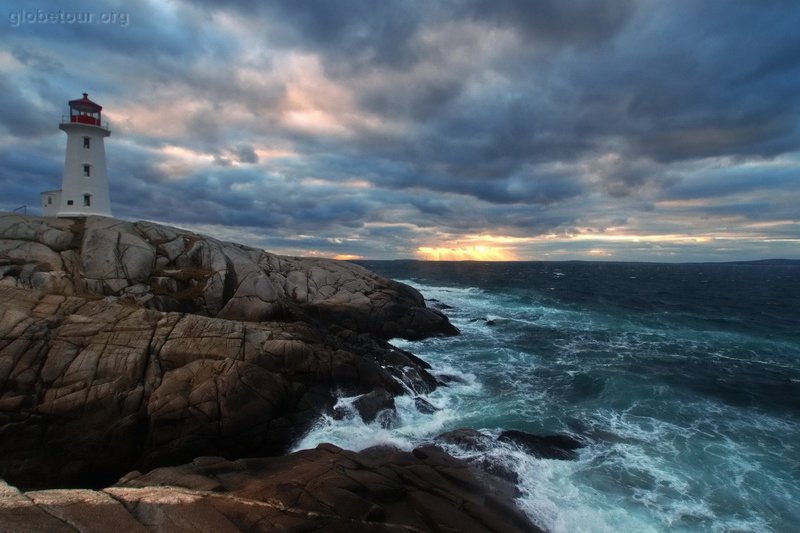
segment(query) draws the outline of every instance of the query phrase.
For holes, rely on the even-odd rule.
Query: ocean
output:
[[[462,332],[460,336],[411,342],[396,339],[392,342],[431,363],[434,374],[451,377],[450,384],[422,397],[439,410],[425,415],[417,410],[412,396],[397,398],[397,418],[365,425],[358,417],[322,418],[296,448],[307,448],[323,441],[356,450],[383,443],[410,449],[454,428],[476,428],[494,436],[509,428],[537,434],[569,433],[587,442],[575,461],[533,458],[512,444],[499,441],[486,454],[517,472],[520,495],[518,504],[538,525],[553,532],[646,532],[650,531],[789,532],[800,531],[800,263],[682,264],[582,262],[483,263],[468,262],[361,261],[370,270],[416,287],[434,308],[438,306]],[[448,451],[460,457],[473,457],[476,452],[449,446]],[[347,409],[354,399],[342,397],[339,406]]]

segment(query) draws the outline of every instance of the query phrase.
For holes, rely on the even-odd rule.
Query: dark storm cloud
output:
[[[575,234],[581,228],[602,232],[615,224],[653,233],[698,231],[717,220],[791,218],[791,206],[800,202],[797,180],[800,113],[800,7],[796,2],[612,0],[390,0],[232,1],[223,4],[204,0],[169,4],[101,2],[81,10],[127,13],[129,24],[8,26],[0,52],[0,135],[5,135],[0,157],[5,208],[34,201],[60,171],[64,138],[55,130],[65,102],[87,89],[113,118],[107,148],[115,209],[124,216],[198,225],[269,229],[275,245],[347,253],[408,254],[439,235],[494,234],[518,237]],[[42,2],[35,9],[68,10],[61,2]],[[28,191],[13,176],[30,176]]]
[[[523,0],[478,0],[462,2],[464,11],[480,22],[488,21],[503,27],[511,26],[521,33],[527,41],[549,43],[561,47],[566,44],[584,46],[595,44],[612,36],[621,29],[633,13],[633,3],[629,0],[541,0],[537,1]]]
[[[579,195],[582,191],[581,184],[572,176],[559,176],[551,177],[532,172],[516,174],[503,179],[490,181],[466,179],[442,179],[436,180],[436,189],[445,192],[454,192],[470,195],[492,203],[505,204],[517,203],[534,204],[549,204],[567,199]]]
[[[686,200],[703,199],[712,199],[730,197],[748,198],[754,194],[773,196],[777,201],[782,195],[790,197],[800,195],[800,176],[796,168],[782,168],[777,165],[768,165],[757,169],[743,168],[713,168],[707,169],[690,181],[684,181],[672,188],[664,195],[664,199]]]
[[[800,74],[797,63],[785,59],[800,54],[800,37],[792,29],[798,21],[797,6],[742,2],[732,9],[723,2],[680,2],[683,17],[667,16],[669,8],[664,5],[654,13],[663,23],[656,27],[651,20],[649,31],[644,35],[634,34],[621,40],[629,45],[618,59],[632,60],[636,68],[610,69],[611,81],[605,93],[628,96],[627,119],[633,148],[658,160],[669,161],[725,155],[751,155],[772,156],[797,147],[798,135],[796,126],[799,95],[792,87]],[[753,76],[758,71],[769,75]]]
[[[235,147],[234,152],[237,157],[239,162],[246,163],[258,163],[258,156],[255,151],[253,145],[243,144]]]
[[[16,146],[12,148],[0,148],[0,183],[2,187],[3,195],[13,203],[18,205],[38,203],[38,191],[55,189],[60,186],[63,163],[63,157],[42,157],[40,150],[30,148],[22,146]],[[31,193],[32,188],[36,193]]]
[[[419,28],[439,25],[455,19],[470,20],[503,28],[511,28],[529,42],[544,43],[558,46],[595,44],[612,36],[628,21],[634,11],[633,1],[629,0],[448,0],[441,2],[412,2],[404,0],[349,0],[345,3],[325,0],[309,0],[304,2],[278,1],[233,0],[222,7],[211,1],[196,2],[210,9],[233,9],[245,17],[260,16],[277,20],[290,29],[293,43],[321,51],[349,63],[367,63],[403,67],[418,59],[423,50],[414,47],[412,41]]]
[[[430,5],[423,5],[415,2],[399,1],[350,0],[343,2],[320,0],[309,0],[301,2],[283,1],[234,0],[221,5],[210,0],[202,0],[196,3],[210,10],[233,10],[246,19],[258,18],[265,21],[274,22],[283,39],[283,46],[296,46],[317,51],[344,63],[378,63],[386,65],[401,66],[415,59],[406,45],[418,26],[432,10]]]
[[[0,73],[0,93],[4,102],[0,106],[0,129],[19,137],[36,138],[53,133],[53,118],[48,115],[56,113],[57,107],[53,105],[42,104],[38,99],[32,99],[25,89],[14,82],[11,77]]]

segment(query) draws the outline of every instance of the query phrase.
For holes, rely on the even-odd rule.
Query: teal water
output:
[[[326,440],[354,450],[386,442],[408,449],[452,428],[470,427],[496,434],[507,428],[537,433],[572,433],[588,442],[576,461],[535,459],[509,445],[498,443],[490,454],[519,473],[520,504],[536,523],[552,531],[798,531],[800,514],[800,265],[677,265],[593,263],[460,263],[370,262],[364,265],[380,274],[407,282],[421,291],[431,306],[440,306],[462,333],[459,337],[394,342],[431,363],[434,373],[458,376],[462,382],[439,388],[425,398],[441,410],[429,415],[417,412],[410,397],[397,400],[399,418],[389,429],[352,418],[338,421],[325,417],[297,447],[307,447]],[[452,448],[450,452],[465,457],[474,452]]]

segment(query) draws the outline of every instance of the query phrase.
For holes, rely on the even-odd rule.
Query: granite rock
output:
[[[289,321],[244,322],[182,313],[161,312],[111,298],[98,299],[48,294],[28,289],[0,286],[0,429],[0,476],[25,487],[81,482],[85,486],[104,482],[128,470],[190,460],[197,455],[222,454],[229,456],[282,454],[323,411],[330,410],[340,395],[359,395],[381,390],[387,401],[406,390],[393,374],[401,372],[383,364],[389,356],[403,369],[412,368],[431,379],[425,368],[381,340],[342,329],[333,330],[313,322]]]
[[[516,508],[514,486],[480,471],[432,446],[405,452],[393,449],[370,449],[356,454],[324,443],[314,449],[301,451],[278,458],[260,458],[231,461],[218,457],[199,457],[185,465],[157,469],[145,474],[130,472],[115,485],[101,490],[49,490],[24,492],[0,483],[0,529],[18,531],[162,531],[237,532],[242,531],[409,532],[536,532],[541,530]]]
[[[358,397],[353,406],[366,423],[390,425],[395,395],[412,394],[423,413],[437,409],[420,397],[447,382],[434,377],[427,362],[386,342],[393,337],[413,339],[458,333],[439,309],[430,309],[415,288],[380,277],[355,264],[318,258],[287,257],[149,222],[128,222],[102,217],[60,219],[0,214],[0,476],[17,487],[0,481],[0,531],[540,531],[513,503],[517,495],[510,475],[505,482],[480,465],[455,459],[433,445],[407,452],[379,447],[355,453],[328,445],[284,455],[324,412],[331,412],[339,397]],[[115,486],[107,486],[128,471]]]
[[[146,307],[163,311],[177,311],[235,320],[254,321],[295,319],[314,320],[386,339],[397,337],[417,339],[433,335],[452,335],[458,332],[439,310],[427,308],[421,294],[409,286],[378,276],[355,264],[327,259],[287,257],[150,222],[128,222],[97,216],[68,220],[0,213],[0,285],[43,289],[52,294],[127,297]],[[32,276],[33,272],[48,272],[46,276]]]

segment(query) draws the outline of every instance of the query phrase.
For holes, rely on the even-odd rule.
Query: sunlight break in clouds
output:
[[[513,250],[505,248],[479,245],[480,246],[469,246],[456,248],[438,247],[421,247],[416,250],[416,256],[421,259],[425,260],[440,261],[459,261],[463,260],[486,261],[511,261],[518,260],[518,256]]]
[[[172,145],[168,145],[158,149],[158,153],[164,158],[156,166],[160,171],[170,179],[177,180],[185,178],[186,176],[199,169],[210,166],[213,162],[213,156],[179,146]]]
[[[318,135],[349,136],[362,129],[379,131],[384,127],[381,117],[359,110],[352,88],[344,84],[335,82],[326,76],[323,64],[319,56],[311,54],[290,53],[279,61],[279,69],[283,72],[286,95],[280,111],[281,120],[285,126],[297,131]]]

